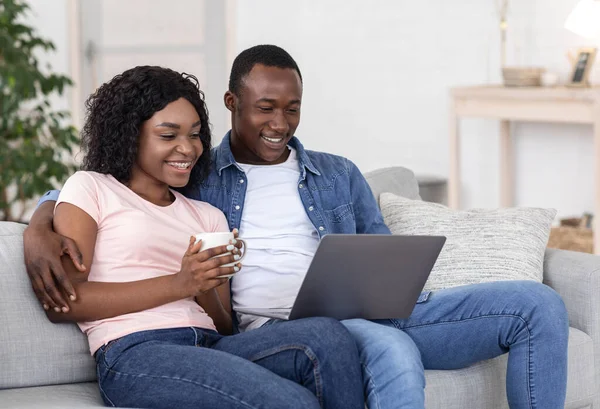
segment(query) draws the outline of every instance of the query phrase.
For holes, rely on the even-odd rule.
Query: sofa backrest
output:
[[[384,192],[389,192],[406,198],[415,200],[420,199],[419,192],[419,186],[413,172],[406,168],[400,167],[389,167],[375,170],[364,174],[365,177],[370,186],[373,193],[378,202],[380,194]]]
[[[23,259],[23,243],[22,236],[26,225],[8,222],[0,222],[0,389],[18,387],[91,381],[96,380],[95,363],[89,352],[88,341],[75,324],[54,324],[49,321],[34,294],[27,276]]]

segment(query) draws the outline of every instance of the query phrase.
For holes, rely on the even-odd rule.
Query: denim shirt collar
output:
[[[216,160],[214,165],[219,176],[221,176],[222,170],[230,166],[234,166],[241,170],[242,170],[233,156],[230,146],[230,139],[231,131],[228,131],[219,146],[215,148],[216,154]],[[296,150],[301,170],[302,170],[302,178],[306,178],[306,170],[308,170],[314,174],[320,176],[321,174],[311,161],[303,146],[295,136],[291,138],[288,144]]]

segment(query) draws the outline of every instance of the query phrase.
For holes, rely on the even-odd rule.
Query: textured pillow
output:
[[[380,205],[385,222],[393,234],[412,235],[446,235],[447,240],[425,286],[425,290],[436,290],[470,284],[506,280],[532,280],[541,282],[543,278],[543,259],[551,228],[556,213],[555,209],[526,208],[479,209],[456,211],[439,204],[407,199],[388,193],[382,193],[380,197]]]

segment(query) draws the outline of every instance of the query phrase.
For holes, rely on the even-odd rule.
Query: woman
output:
[[[78,295],[63,311],[48,310],[47,315],[54,321],[76,321],[88,337],[91,352],[96,358],[99,387],[105,403],[111,406],[174,408],[319,408],[362,408],[364,401],[358,354],[351,336],[337,321],[323,318],[300,320],[238,335],[222,336],[231,332],[231,316],[228,279],[218,277],[238,272],[242,265],[223,266],[240,258],[233,244],[202,251],[191,235],[203,232],[229,231],[224,215],[213,206],[186,198],[173,189],[199,183],[209,167],[211,134],[203,96],[194,77],[158,67],[143,66],[128,70],[100,87],[86,102],[87,118],[82,134],[84,152],[83,169],[66,182],[55,208],[54,227],[56,232],[74,240],[81,250],[86,273],[78,272],[68,257],[62,260]],[[214,258],[232,250],[233,254]]]

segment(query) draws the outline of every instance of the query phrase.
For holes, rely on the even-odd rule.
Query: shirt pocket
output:
[[[337,207],[331,210],[324,210],[325,216],[329,222],[334,224],[343,223],[346,221],[354,221],[354,215],[353,208],[351,204],[346,204]]]

